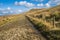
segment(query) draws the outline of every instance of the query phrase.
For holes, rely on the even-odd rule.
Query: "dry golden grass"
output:
[[[12,21],[0,27],[0,40],[46,40],[43,36],[38,33],[38,32],[33,26],[27,19],[25,16],[26,15],[21,14],[23,15],[18,15],[13,18],[12,17]]]
[[[33,18],[39,18],[39,19],[43,20],[43,19],[46,20],[46,17],[48,17],[49,18],[52,15],[54,14],[57,15],[57,16],[60,15],[60,6],[56,6],[57,7],[49,8],[49,9],[33,9],[28,12],[27,13],[27,15],[33,17]],[[42,19],[38,17],[40,17],[41,14],[43,16]],[[45,23],[45,24],[50,24],[51,25],[51,23],[50,23],[51,21],[49,23]],[[57,22],[60,22],[60,21],[57,21]],[[53,18],[53,17],[52,18]],[[57,19],[57,18],[56,19]],[[49,19],[50,20],[50,19]],[[59,20],[60,20],[60,19]],[[47,21],[46,21],[47,22]],[[56,22],[56,21],[55,21]],[[52,24],[53,25],[53,24]],[[56,26],[55,26],[56,27]]]
[[[31,10],[32,11],[27,13],[27,15],[26,15],[29,19],[34,25],[37,25],[38,30],[42,30],[42,31],[45,31],[42,33],[47,32],[45,35],[50,35],[50,37],[49,38],[50,40],[55,40],[56,39],[56,40],[59,40],[60,37],[60,35],[56,35],[60,33],[60,25],[59,26],[56,26],[56,22],[58,23],[60,23],[60,6],[56,6],[57,7],[49,8],[49,9],[42,10],[41,11],[38,9],[38,10]],[[41,17],[41,15],[43,16]],[[56,18],[54,19],[54,17]],[[51,20],[53,20],[52,22]],[[53,22],[55,23],[53,24]],[[46,34],[49,33],[49,34]],[[52,18],[50,19],[50,18]],[[48,20],[49,19],[49,21]],[[57,31],[55,32],[55,31]],[[52,15],[52,16],[51,16]],[[47,19],[46,18],[47,18]],[[57,20],[57,21],[56,20]],[[42,26],[42,27],[41,27]],[[45,30],[44,30],[45,29]],[[56,34],[55,33],[56,33]],[[53,35],[52,34],[53,34]]]
[[[55,11],[58,11],[58,13],[60,13],[59,11],[60,11],[60,7],[54,7],[54,8],[50,8],[50,9],[33,9],[25,13],[24,15],[22,14],[22,15],[10,15],[10,16],[2,16],[0,17],[1,20],[0,20],[0,38],[1,40],[6,40],[7,39],[7,40],[14,40],[14,39],[17,39],[18,40],[19,39],[19,40],[41,40],[42,37],[42,40],[44,40],[45,38],[39,35],[39,33],[36,33],[36,31],[38,32],[37,30],[41,30],[40,32],[42,32],[42,34],[43,34],[49,38],[48,40],[60,40],[60,28],[57,27],[56,29],[56,26],[53,27],[53,25],[50,22],[46,21],[45,17],[50,17],[51,14],[54,14]],[[36,30],[32,26],[34,26],[30,24],[30,23],[25,16],[26,15],[29,19],[35,25],[37,25],[34,27],[39,28]],[[44,16],[42,18],[39,18],[41,14]],[[8,23],[6,24],[6,23]],[[57,31],[55,32],[55,31]],[[57,33],[55,34],[55,33]],[[58,21],[59,22],[59,21]],[[3,34],[3,35],[2,35]],[[57,35],[58,34],[58,35]]]
[[[9,15],[5,16],[0,16],[0,26],[1,26],[9,22],[11,22],[17,19],[20,15]]]

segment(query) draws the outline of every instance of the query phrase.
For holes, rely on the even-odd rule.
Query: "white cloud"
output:
[[[58,5],[60,5],[60,0],[54,0],[54,2]]]
[[[25,1],[21,1],[20,0],[19,5],[26,5],[28,3]]]
[[[40,7],[42,6],[42,8],[45,7],[43,8],[48,8],[55,5],[60,5],[60,0],[50,0],[45,4],[41,3],[36,5]],[[37,1],[38,1],[39,0],[37,0]]]
[[[8,6],[7,10],[11,10],[10,6],[9,8]]]
[[[30,7],[36,6],[35,5],[31,3],[27,3],[28,4],[25,6]]]
[[[60,0],[51,0],[47,3],[52,4],[60,5]]]
[[[9,12],[8,11],[4,11],[1,13],[5,14]]]
[[[18,10],[18,12],[24,12],[22,10]]]
[[[37,6],[44,6],[44,4],[40,3],[42,4],[37,4]]]
[[[34,1],[39,2],[43,2],[45,0],[31,0]]]
[[[35,6],[35,4],[27,2],[28,1],[22,1],[18,2],[15,2],[15,5],[18,5],[27,7],[31,7]]]
[[[9,14],[13,13],[12,9],[9,7],[5,8],[7,9],[0,8],[0,13],[3,14]]]
[[[49,0],[47,3],[43,4],[44,3],[42,2],[46,0],[32,0],[32,1],[41,2],[37,4],[36,4],[25,1],[23,1],[17,2],[16,0],[15,5],[22,6],[24,6],[30,9],[35,8],[51,8],[49,7],[56,5],[54,4],[59,5],[60,5],[60,0]],[[22,12],[22,10],[17,10],[20,12]],[[24,11],[25,11],[25,10],[24,9]]]
[[[50,6],[50,4],[49,3],[44,4],[47,5],[45,6],[49,8]]]
[[[14,10],[10,7],[8,7],[4,9],[2,8],[0,8],[0,15],[7,15],[14,14],[18,14],[23,12],[25,11],[20,9]],[[3,10],[2,11],[2,9],[3,9]]]
[[[41,3],[42,4],[37,4],[37,7],[44,8],[48,8],[52,6],[48,3],[45,4]]]
[[[57,5],[60,5],[60,0],[56,0]]]

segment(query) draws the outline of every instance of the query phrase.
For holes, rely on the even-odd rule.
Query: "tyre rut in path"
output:
[[[46,40],[43,36],[38,33],[38,32],[33,26],[26,18],[24,15],[22,15],[19,17],[20,18],[13,22],[10,22],[6,24],[1,27],[0,28],[0,40]]]

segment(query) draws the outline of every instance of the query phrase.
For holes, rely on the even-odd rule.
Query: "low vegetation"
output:
[[[23,15],[23,14],[21,15],[21,14],[17,15],[9,21],[8,21],[9,23],[6,22],[5,25],[2,26],[0,26],[0,40],[45,40],[45,38],[42,36],[38,32],[39,32],[34,29],[33,25],[27,20],[27,18],[25,17],[25,15]],[[10,17],[9,18],[10,18]],[[11,20],[12,20],[12,21]],[[11,22],[10,22],[11,21]],[[7,23],[7,24],[6,23]]]
[[[15,20],[20,16],[16,15],[8,15],[6,16],[0,16],[0,26],[1,26],[9,22],[11,22]]]
[[[3,39],[3,40],[7,39],[7,40],[9,39],[9,40],[11,39],[14,40],[14,39],[17,39],[18,40],[18,39],[25,40],[26,39],[26,40],[40,40],[42,38],[44,40],[46,38],[47,40],[60,40],[60,6],[56,6],[57,7],[49,8],[49,9],[31,9],[30,11],[26,12],[26,14],[22,14],[22,15],[20,14],[20,15],[9,15],[9,16],[0,16],[0,39]],[[44,37],[40,36],[39,32],[44,36]],[[30,22],[32,23],[33,25],[30,25]],[[39,31],[38,33],[35,32],[38,30]],[[37,30],[33,29],[36,28]],[[34,27],[32,27],[34,25]],[[37,34],[39,34],[38,36]],[[29,19],[27,20],[27,19]],[[28,21],[28,20],[30,20]],[[31,21],[29,22],[29,21]],[[19,36],[19,35],[21,35]],[[26,17],[25,16],[26,16]],[[7,24],[6,23],[7,23]],[[32,28],[31,27],[32,27]],[[3,35],[2,34],[3,34]],[[45,37],[45,38],[44,38]]]
[[[37,9],[38,10],[34,9],[36,10],[30,10],[32,11],[28,12],[26,16],[27,16],[27,17],[35,26],[47,39],[52,40],[60,40],[60,6],[57,6],[52,8],[46,9],[41,9],[43,10],[39,9],[41,10]],[[33,11],[34,11],[34,12],[33,13]]]

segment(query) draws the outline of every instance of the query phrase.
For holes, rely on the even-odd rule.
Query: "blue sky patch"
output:
[[[49,8],[55,6],[60,5],[60,0],[0,0],[0,13],[4,14],[7,13],[5,14],[12,13],[10,14],[16,13],[20,13],[25,12],[33,8]],[[5,11],[6,10],[8,11]]]

